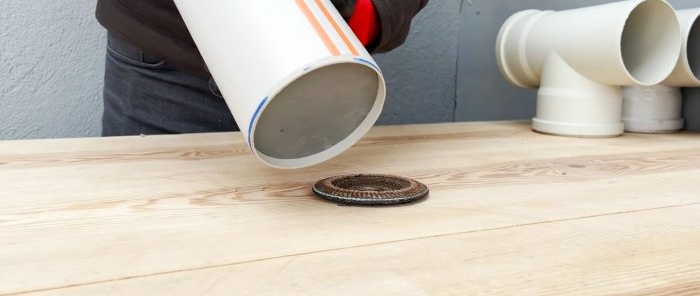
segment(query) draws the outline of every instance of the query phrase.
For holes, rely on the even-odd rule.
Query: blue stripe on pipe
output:
[[[382,73],[381,69],[375,64],[365,59],[361,58],[353,58],[356,60],[364,63],[369,65],[378,71],[378,72]]]
[[[254,113],[249,124],[248,133],[248,142],[249,148],[251,148],[252,150],[251,134],[253,126],[263,107],[267,101],[269,97],[265,97],[260,103]]]

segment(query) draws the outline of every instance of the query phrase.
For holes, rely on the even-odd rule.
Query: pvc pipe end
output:
[[[687,36],[683,50],[685,58],[687,59],[688,67],[692,76],[692,82],[688,86],[693,86],[697,87],[700,86],[700,9],[693,10],[694,17]]]
[[[254,120],[249,134],[252,151],[265,163],[276,168],[291,169],[311,166],[328,160],[338,155],[361,139],[375,123],[379,116],[383,107],[386,92],[385,83],[377,66],[361,60],[349,61],[345,59],[341,61],[308,69],[285,86],[261,105],[258,118]]]
[[[683,41],[681,53],[676,66],[674,70],[668,78],[662,82],[662,85],[676,87],[696,87],[700,86],[700,8],[681,10],[677,12],[680,26],[682,30],[682,35]]]
[[[621,85],[634,85],[649,86],[661,83],[672,73],[677,63],[681,50],[682,39],[681,32],[676,13],[672,6],[665,0],[644,0],[638,2],[637,6],[630,12],[625,24],[622,34],[621,46],[622,58],[625,70],[634,83],[632,84],[626,83]]]
[[[682,115],[682,94],[680,88],[677,88],[657,85],[649,87],[627,87],[623,88],[623,120],[625,124],[625,130],[629,132],[648,133],[669,133],[678,131],[683,128],[684,122]]]

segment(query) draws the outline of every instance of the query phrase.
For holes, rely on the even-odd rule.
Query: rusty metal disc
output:
[[[393,205],[413,202],[421,199],[427,196],[429,192],[427,186],[417,181],[407,178],[389,175],[367,174],[355,174],[330,177],[319,181],[313,185],[313,192],[320,197],[333,201],[352,204],[365,205]]]

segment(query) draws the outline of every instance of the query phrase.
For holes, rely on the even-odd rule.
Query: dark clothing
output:
[[[152,55],[110,34],[108,40],[104,82],[104,113],[102,119],[102,136],[114,136],[148,134],[172,134],[229,131],[238,131],[238,128],[226,104],[212,79],[173,68],[161,58]]]
[[[190,72],[208,77],[208,71],[185,24],[172,0],[98,0],[96,14],[98,21],[111,33],[138,47],[161,57],[170,64]],[[387,52],[403,44],[408,34],[413,17],[427,4],[428,0],[373,0],[381,25],[381,32],[378,41],[369,49],[374,53]]]

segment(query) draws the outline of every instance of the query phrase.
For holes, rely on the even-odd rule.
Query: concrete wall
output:
[[[397,49],[389,53],[374,56],[386,77],[388,88],[388,96],[384,111],[379,121],[380,124],[420,123],[453,121],[456,102],[455,98],[458,49],[458,42],[461,0],[432,0],[414,21],[411,33],[407,42]]]
[[[406,44],[393,52],[376,56],[389,82],[389,97],[379,124],[389,124],[508,119],[529,119],[535,114],[535,91],[515,88],[506,83],[498,73],[495,60],[494,46],[497,33],[504,20],[513,13],[523,9],[563,9],[612,2],[607,0],[432,0],[427,8],[415,19],[413,30]],[[102,76],[104,57],[104,32],[93,18],[95,0],[30,1],[16,0],[0,0],[0,139],[43,138],[97,136],[100,129]],[[687,100],[688,125],[700,131],[700,90],[686,90]],[[699,0],[670,0],[678,8],[700,6]]]
[[[0,0],[0,139],[72,137],[97,135],[100,129],[102,76],[104,59],[104,32],[93,19],[95,0],[30,1],[20,0]]]

